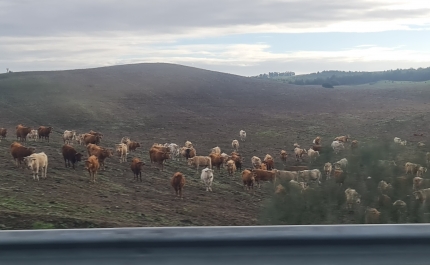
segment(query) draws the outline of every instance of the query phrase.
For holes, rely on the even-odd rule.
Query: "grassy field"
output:
[[[231,179],[224,170],[215,173],[213,192],[206,192],[198,174],[183,161],[168,161],[164,173],[149,164],[148,149],[154,143],[172,142],[182,145],[187,139],[193,142],[199,155],[207,155],[211,147],[220,146],[223,152],[231,153],[231,140],[239,138],[239,131],[244,128],[249,138],[238,148],[245,160],[245,167],[251,167],[250,159],[254,154],[262,158],[268,153],[275,157],[277,169],[285,167],[278,158],[279,150],[284,149],[291,153],[295,141],[308,149],[315,135],[321,135],[328,157],[321,157],[313,167],[321,168],[327,158],[333,163],[344,156],[353,157],[349,150],[339,155],[330,154],[328,147],[335,136],[348,134],[366,146],[371,140],[390,141],[396,136],[410,142],[404,149],[397,149],[399,165],[409,160],[418,159],[427,151],[427,147],[417,148],[418,140],[427,144],[430,119],[428,114],[430,94],[429,83],[385,83],[328,89],[317,86],[296,86],[243,77],[170,64],[140,64],[70,71],[11,73],[0,75],[0,126],[9,129],[8,137],[0,143],[0,165],[2,169],[0,181],[0,229],[20,229],[138,226],[233,225],[251,225],[271,223],[289,223],[285,218],[267,218],[268,209],[273,209],[273,186],[267,183],[253,195],[243,190],[239,172]],[[147,163],[143,173],[144,182],[135,183],[129,166],[131,159],[121,164],[116,156],[107,160],[106,169],[99,174],[99,183],[91,184],[81,162],[75,170],[64,167],[61,152],[61,132],[74,129],[81,133],[93,130],[102,132],[104,136],[101,146],[113,148],[124,135],[142,144],[132,155]],[[46,152],[49,158],[48,179],[33,181],[30,170],[15,167],[8,148],[15,138],[14,129],[18,123],[34,127],[42,125],[55,127],[50,142],[26,142],[40,152]],[[183,172],[187,179],[183,200],[177,200],[169,183],[170,178],[176,170]],[[343,218],[331,220],[346,223],[362,222],[360,217],[341,212]],[[330,212],[343,211],[341,203],[330,208]],[[287,162],[288,166],[297,164],[291,155]],[[414,137],[413,133],[424,133],[424,137]],[[77,146],[78,151],[84,151],[85,147]]]

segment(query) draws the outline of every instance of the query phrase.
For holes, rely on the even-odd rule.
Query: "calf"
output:
[[[77,152],[71,145],[65,144],[62,148],[62,153],[65,164],[65,167],[70,167],[70,161],[72,164],[73,169],[75,169],[75,163],[80,162],[83,155],[82,154]]]
[[[175,172],[171,180],[171,184],[175,191],[176,195],[176,196],[180,196],[181,200],[183,198],[182,196],[182,192],[183,188],[185,185],[185,177],[182,173],[178,172]]]
[[[76,132],[74,129],[73,131],[65,130],[63,134],[63,140],[64,144],[70,144],[70,146],[73,142],[73,139],[77,138],[76,137]]]
[[[115,145],[115,150],[118,155],[119,157],[120,155],[120,163],[125,162],[127,161],[128,149],[126,144],[122,143]]]
[[[129,143],[128,141],[127,147],[128,145],[128,150],[133,151],[134,151],[139,147],[141,147],[140,143],[132,141],[130,141]]]
[[[42,153],[34,153],[29,156],[25,157],[24,160],[30,170],[32,170],[33,174],[33,179],[37,179],[39,182],[39,178],[38,174],[40,169],[41,171],[42,178],[47,178],[47,173],[48,159],[45,153],[41,152]]]
[[[208,168],[204,168],[206,169],[203,169],[201,175],[201,179],[204,184],[206,187],[206,191],[212,191],[212,188],[211,188],[213,181],[214,176],[213,175],[213,170]]]
[[[246,132],[244,130],[240,130],[240,134],[239,132],[241,141],[245,141],[246,139]]]
[[[228,162],[227,160],[227,169],[229,176],[233,176],[235,174],[236,170],[236,166],[234,161],[233,160],[229,160]]]
[[[242,180],[244,187],[244,189],[250,190],[251,188],[252,190],[255,182],[255,178],[254,175],[251,171],[246,169],[242,173]]]
[[[0,139],[5,139],[7,134],[7,129],[3,128],[0,128]]]
[[[95,155],[91,155],[85,162],[85,167],[89,173],[90,177],[90,182],[91,180],[94,184],[96,182],[96,178],[99,168],[100,170],[100,165],[98,159]]]
[[[31,130],[29,134],[27,136],[29,140],[37,141],[38,137],[38,131],[36,130]]]
[[[145,163],[141,161],[137,158],[133,158],[131,165],[132,166],[130,166],[134,176],[133,181],[135,178],[137,182],[139,178],[140,176],[140,180],[142,183],[142,176],[141,172]]]
[[[318,136],[313,140],[313,144],[316,145],[321,145],[321,138],[322,137]]]

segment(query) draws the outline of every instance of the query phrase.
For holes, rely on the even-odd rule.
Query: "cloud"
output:
[[[179,1],[101,0],[41,0],[37,1],[23,0],[10,1],[0,0],[0,65],[18,70],[32,70],[69,69],[140,62],[169,62],[204,66],[213,69],[233,69],[238,73],[253,72],[261,66],[302,64],[303,61],[343,65],[353,62],[362,65],[378,62],[402,62],[411,66],[430,62],[428,53],[397,46],[401,42],[383,46],[374,45],[369,39],[364,42],[372,46],[351,45],[345,48],[333,51],[321,49],[316,40],[313,48],[277,51],[272,51],[271,39],[249,42],[239,40],[234,43],[213,43],[214,38],[230,35],[283,33],[375,32],[404,30],[429,32],[430,26],[430,2],[418,0],[319,0],[261,0],[257,1],[239,0],[183,0]],[[209,40],[200,44],[192,44],[195,39]],[[183,45],[182,40],[187,40],[191,44]]]
[[[221,0],[217,1],[201,0],[193,0],[171,1],[166,0],[150,1],[131,0],[113,1],[64,0],[14,1],[0,0],[0,25],[2,36],[67,36],[78,34],[102,35],[114,32],[125,32],[146,35],[211,36],[230,34],[266,32],[317,32],[340,31],[358,32],[406,29],[411,25],[430,25],[430,2],[414,0],[409,1],[323,0],[318,1],[310,0],[272,1]]]

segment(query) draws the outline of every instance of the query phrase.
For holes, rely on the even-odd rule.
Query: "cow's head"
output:
[[[75,156],[76,161],[81,161],[83,154],[81,153],[76,153]]]

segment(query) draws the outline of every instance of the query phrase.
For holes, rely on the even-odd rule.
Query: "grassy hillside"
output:
[[[247,141],[240,146],[240,151],[245,159],[245,167],[251,167],[250,158],[254,155],[261,157],[268,153],[275,157],[276,167],[283,169],[277,155],[282,148],[290,152],[295,141],[307,148],[316,135],[320,135],[327,146],[334,136],[347,134],[356,139],[365,141],[373,138],[390,139],[396,136],[406,139],[413,145],[420,141],[427,142],[427,136],[416,138],[412,133],[429,131],[428,103],[430,98],[429,84],[399,84],[350,87],[339,87],[329,90],[316,86],[297,86],[271,82],[170,64],[138,64],[71,71],[9,73],[0,75],[0,127],[9,128],[9,136],[0,143],[0,166],[2,170],[0,204],[0,226],[7,229],[53,227],[171,226],[181,225],[258,225],[264,203],[272,194],[272,187],[267,183],[254,196],[243,190],[238,172],[234,178],[229,178],[224,170],[215,174],[214,193],[205,192],[198,173],[187,166],[185,161],[168,161],[164,172],[149,166],[148,149],[154,143],[172,142],[182,145],[187,139],[193,142],[199,155],[208,155],[210,148],[219,145],[224,152],[231,153],[231,140],[238,138],[239,130],[244,129],[248,135]],[[128,136],[142,145],[132,156],[139,157],[148,164],[143,173],[144,183],[133,183],[129,163],[120,165],[118,157],[107,159],[107,170],[100,173],[98,183],[92,185],[81,163],[75,170],[65,168],[61,155],[61,132],[74,129],[81,133],[93,130],[102,132],[105,136],[100,145],[111,148],[124,136]],[[9,147],[14,138],[14,127],[20,123],[29,126],[49,125],[55,127],[51,143],[33,142],[27,144],[47,153],[49,160],[48,179],[34,182],[28,169],[16,168],[9,153]],[[182,171],[187,178],[183,201],[175,198],[168,181],[175,171]],[[291,156],[287,164],[296,164]],[[77,150],[84,151],[84,147],[78,146]]]

